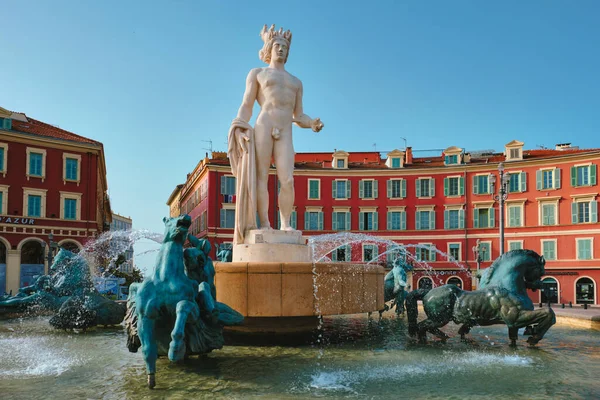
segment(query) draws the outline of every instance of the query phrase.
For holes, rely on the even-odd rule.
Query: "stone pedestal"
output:
[[[246,234],[245,243],[236,245],[233,248],[232,262],[312,262],[312,255],[310,247],[306,243],[306,239],[302,238],[302,231],[262,230],[259,229],[250,231]]]

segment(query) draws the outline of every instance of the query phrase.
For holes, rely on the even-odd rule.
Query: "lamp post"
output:
[[[473,283],[474,283],[477,289],[479,288],[479,284],[480,270],[481,263],[485,257],[486,248],[485,247],[481,247],[481,244],[480,239],[477,239],[476,245],[472,248],[476,262],[476,275],[475,273],[476,278]]]
[[[49,246],[47,257],[48,264],[48,268],[49,270],[52,264],[55,250],[59,247],[57,243],[53,241],[53,235],[51,232],[48,236],[48,240]],[[43,247],[46,247],[46,243],[44,241],[43,243]]]
[[[491,185],[492,198],[499,203],[499,214],[500,255],[504,254],[504,203],[508,196],[508,187],[510,180],[510,174],[504,171],[503,163],[499,163],[498,167],[499,177],[499,181],[498,190],[497,194],[495,189],[496,181],[496,176],[491,173],[489,177]]]

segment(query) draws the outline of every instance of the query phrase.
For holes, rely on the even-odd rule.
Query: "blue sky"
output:
[[[545,0],[488,2],[474,1],[336,1],[268,2],[215,1],[24,1],[6,2],[3,6],[0,105],[104,143],[113,211],[133,218],[135,228],[163,232],[162,217],[169,213],[165,202],[176,184],[182,183],[213,142],[213,150],[225,150],[227,130],[240,105],[247,71],[263,65],[258,58],[261,25],[274,23],[294,32],[287,69],[304,82],[304,111],[326,123],[320,134],[294,127],[296,151],[370,150],[387,151],[405,146],[401,136],[415,149],[444,148],[454,144],[471,150],[501,148],[512,139],[524,140],[526,148],[551,147],[563,141],[584,147],[600,147],[600,53],[597,46],[600,41],[600,2],[579,0],[575,2]]]

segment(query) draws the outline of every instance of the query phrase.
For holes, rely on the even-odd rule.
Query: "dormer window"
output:
[[[450,148],[445,149],[443,153],[444,157],[444,165],[458,165],[462,163],[462,155],[463,149],[455,146],[448,147]]]
[[[12,128],[12,120],[9,118],[1,118],[0,116],[0,129],[7,130],[11,130]]]
[[[522,160],[523,156],[522,152],[524,143],[516,140],[514,140],[509,143],[505,145],[505,156],[507,161]]]
[[[396,149],[391,152],[387,154],[386,166],[389,168],[403,168],[404,154],[404,152]]]
[[[347,169],[348,167],[348,163],[349,153],[346,152],[342,150],[337,151],[337,149],[333,154],[333,158],[332,167],[335,169]]]

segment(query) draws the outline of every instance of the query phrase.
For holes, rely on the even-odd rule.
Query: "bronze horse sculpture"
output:
[[[541,277],[545,274],[545,259],[532,250],[512,250],[499,257],[482,275],[480,289],[475,291],[464,291],[453,285],[445,285],[431,289],[418,289],[408,294],[406,301],[410,335],[417,335],[421,341],[426,341],[426,331],[434,334],[444,341],[449,337],[439,329],[452,321],[457,324],[463,324],[458,332],[463,340],[473,326],[486,326],[496,324],[507,324],[512,346],[516,345],[518,329],[535,325],[531,335],[526,341],[531,345],[537,344],[556,321],[554,311],[550,308],[535,310],[533,303],[527,294],[527,289],[537,289],[542,287]],[[417,324],[417,300],[422,300],[427,319]]]

